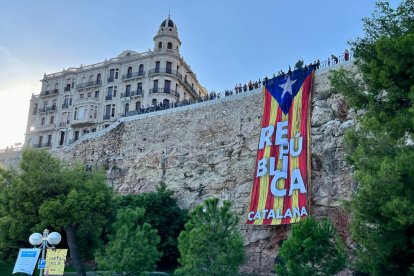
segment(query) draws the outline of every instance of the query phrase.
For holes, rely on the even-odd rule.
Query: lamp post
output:
[[[60,243],[61,239],[61,235],[57,232],[51,232],[49,235],[49,231],[50,230],[46,229],[43,231],[43,235],[39,233],[34,233],[30,235],[29,240],[30,244],[34,246],[34,247],[39,246],[40,249],[41,247],[42,255],[41,259],[45,259],[46,249],[47,248],[54,248],[54,246]],[[40,268],[40,275],[43,276],[44,274],[43,275],[44,270]]]

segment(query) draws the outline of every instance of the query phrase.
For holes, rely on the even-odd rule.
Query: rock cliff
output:
[[[207,198],[214,197],[232,201],[234,210],[241,218],[241,223],[245,221],[253,178],[256,153],[260,129],[262,102],[262,91],[256,90],[226,98],[155,113],[123,118],[107,130],[86,137],[67,148],[58,149],[55,153],[69,162],[81,161],[92,167],[103,165],[107,172],[108,183],[117,191],[122,194],[154,191],[160,182],[164,182],[175,194],[181,207],[190,209]],[[345,130],[353,124],[354,113],[348,110],[344,98],[331,89],[328,78],[330,70],[323,69],[316,72],[312,99],[311,135],[312,141],[312,171],[311,214],[318,216],[330,216],[342,236],[348,239],[348,216],[339,206],[341,200],[349,199],[353,189],[352,174],[344,159],[343,139]],[[289,232],[290,226],[253,226],[241,224],[240,229],[245,239],[247,261],[242,271],[260,274],[266,274],[272,272],[280,240],[286,239]],[[352,66],[349,62],[345,67],[352,71]]]

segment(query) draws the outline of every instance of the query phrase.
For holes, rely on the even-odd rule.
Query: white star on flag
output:
[[[297,81],[295,80],[291,81],[289,74],[285,83],[281,85],[279,85],[283,90],[283,92],[281,97],[283,100],[284,95],[287,93],[291,94],[293,96],[292,88],[293,84]]]

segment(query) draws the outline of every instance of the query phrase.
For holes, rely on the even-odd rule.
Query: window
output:
[[[89,82],[92,82],[93,80],[93,75],[90,75],[89,78]]]
[[[99,98],[99,91],[95,91],[95,98]]]
[[[64,144],[65,132],[61,131],[63,132],[60,132],[60,136],[59,145],[63,145]]]
[[[130,96],[131,92],[131,85],[126,85],[126,91],[125,96],[128,97]]]
[[[115,115],[115,104],[113,104],[112,107],[111,113],[111,117],[114,117]]]
[[[160,71],[160,61],[157,61],[155,65],[155,73],[159,73]]]
[[[162,47],[162,42],[159,42],[158,45],[158,49],[161,49]]]
[[[43,117],[41,120],[41,124],[42,126],[45,125],[45,120],[47,120]]]
[[[137,101],[135,105],[135,109],[138,110],[139,110],[141,106],[141,102],[139,101]]]
[[[157,103],[157,99],[153,98],[155,99],[152,99],[152,105],[156,105]]]
[[[153,83],[153,93],[159,92],[158,91],[158,80],[154,80]]]
[[[96,128],[92,128],[91,132],[92,130],[92,132],[96,132]]]
[[[117,86],[114,86],[113,96],[116,97],[117,90]]]
[[[100,73],[97,75],[96,84],[100,84],[101,82],[101,74]]]
[[[77,120],[78,109],[76,107],[75,109],[74,116],[74,120]]]
[[[31,114],[36,115],[37,114],[38,108],[38,104],[36,103],[34,104],[33,113]]]
[[[167,60],[166,65],[166,73],[171,74],[172,72],[172,62],[168,62]]]
[[[118,67],[115,71],[115,79],[118,79],[119,74],[119,70]]]
[[[84,98],[84,94],[80,94],[79,97],[79,98],[83,99],[81,98]]]
[[[109,105],[106,105],[105,108],[105,116],[108,120],[110,116],[111,107],[110,103]]]
[[[76,142],[79,138],[79,131],[75,131],[74,135],[74,139]]]
[[[129,111],[129,103],[126,103],[125,106],[124,110],[125,116]]]
[[[108,82],[113,82],[115,77],[115,69],[110,69],[109,73]]]
[[[39,136],[39,141],[38,146],[41,147],[43,142],[43,136]]]
[[[164,93],[170,93],[171,87],[171,81],[169,80],[165,80],[164,83]]]
[[[171,42],[168,42],[167,47],[167,49],[172,49],[173,46]]]
[[[143,76],[144,74],[144,66],[142,63],[139,67],[139,76]]]
[[[163,105],[164,107],[169,106],[169,100],[168,99],[164,99],[163,101]]]
[[[127,71],[127,78],[131,78],[132,76],[132,67],[130,66]]]
[[[51,116],[50,119],[50,124],[53,124],[54,122],[54,116]]]
[[[52,135],[48,135],[48,137],[47,146],[50,147],[51,145],[52,139]]]
[[[92,92],[88,92],[87,95],[88,98],[91,98]]]
[[[137,94],[143,93],[142,92],[142,82],[138,82],[140,83],[137,83]]]
[[[111,86],[112,87],[108,87],[107,94],[108,97],[112,97],[113,93],[113,87]]]

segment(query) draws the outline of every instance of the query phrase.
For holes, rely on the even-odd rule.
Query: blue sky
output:
[[[300,58],[309,63],[318,58],[324,60],[331,54],[340,54],[348,47],[347,41],[362,35],[362,17],[370,16],[374,8],[374,1],[352,0],[343,1],[321,0],[294,0],[290,1],[274,0],[253,1],[249,0],[162,0],[156,1],[108,0],[74,0],[68,1],[46,0],[0,0],[0,84],[0,149],[12,145],[16,142],[23,142],[31,93],[39,94],[41,85],[40,80],[44,73],[54,73],[66,68],[95,63],[114,57],[126,49],[142,52],[153,47],[153,39],[161,22],[171,13],[171,18],[176,23],[182,43],[181,54],[197,75],[200,82],[210,91],[218,91],[233,88],[235,84],[257,79],[286,69]],[[400,1],[390,1],[394,7]]]

